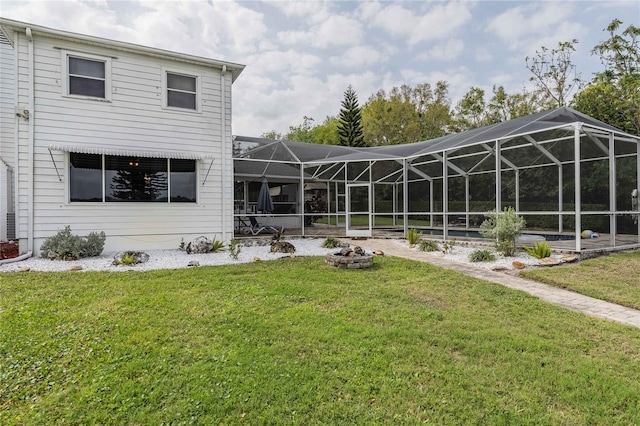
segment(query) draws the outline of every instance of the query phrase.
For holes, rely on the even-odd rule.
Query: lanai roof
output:
[[[348,161],[365,161],[410,158],[459,148],[487,143],[569,126],[575,123],[580,123],[591,128],[613,133],[640,143],[640,137],[628,134],[614,127],[567,107],[563,107],[546,111],[475,129],[430,140],[407,144],[359,148],[288,141],[236,136],[234,142],[242,144],[247,148],[233,157],[240,158],[301,163],[324,163]]]

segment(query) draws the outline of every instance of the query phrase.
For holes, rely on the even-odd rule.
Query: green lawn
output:
[[[620,253],[586,260],[574,265],[563,267],[536,269],[521,272],[522,276],[555,286],[568,289],[586,295],[637,309],[640,309],[640,251]]]
[[[542,302],[529,295],[423,263],[380,256],[373,267],[365,271],[329,269],[320,258],[301,258],[239,265],[141,273],[29,273],[0,275],[0,424],[364,424],[602,424],[640,424],[640,330],[592,318]]]

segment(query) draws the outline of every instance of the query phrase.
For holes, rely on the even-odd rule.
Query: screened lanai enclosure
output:
[[[564,107],[440,138],[410,144],[363,148],[324,145],[237,136],[234,140],[235,213],[236,236],[248,235],[255,231],[250,222],[284,228],[287,235],[324,236],[403,237],[409,228],[416,228],[427,238],[448,240],[452,239],[481,238],[479,230],[487,212],[511,207],[526,220],[525,234],[534,238],[545,237],[554,248],[578,252],[640,247],[638,192],[640,185],[640,137],[631,135],[573,110]],[[268,189],[272,204],[259,202],[258,195]]]

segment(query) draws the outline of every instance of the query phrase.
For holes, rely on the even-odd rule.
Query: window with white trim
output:
[[[196,160],[157,158],[145,158],[96,154],[70,153],[69,186],[70,202],[130,202],[195,203],[197,194],[196,183]]]
[[[63,51],[63,56],[65,67],[64,95],[108,100],[110,99],[110,79],[111,59],[92,55]]]
[[[176,108],[199,111],[199,82],[197,76],[185,74],[169,71],[165,71],[164,79],[165,81],[165,106],[171,108]]]

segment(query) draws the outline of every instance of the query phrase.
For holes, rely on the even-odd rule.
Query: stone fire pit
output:
[[[334,253],[330,253],[325,256],[325,263],[334,267],[352,269],[360,269],[367,268],[373,265],[373,255],[366,254],[362,248],[357,245],[353,250],[349,248],[343,248],[340,252]]]

